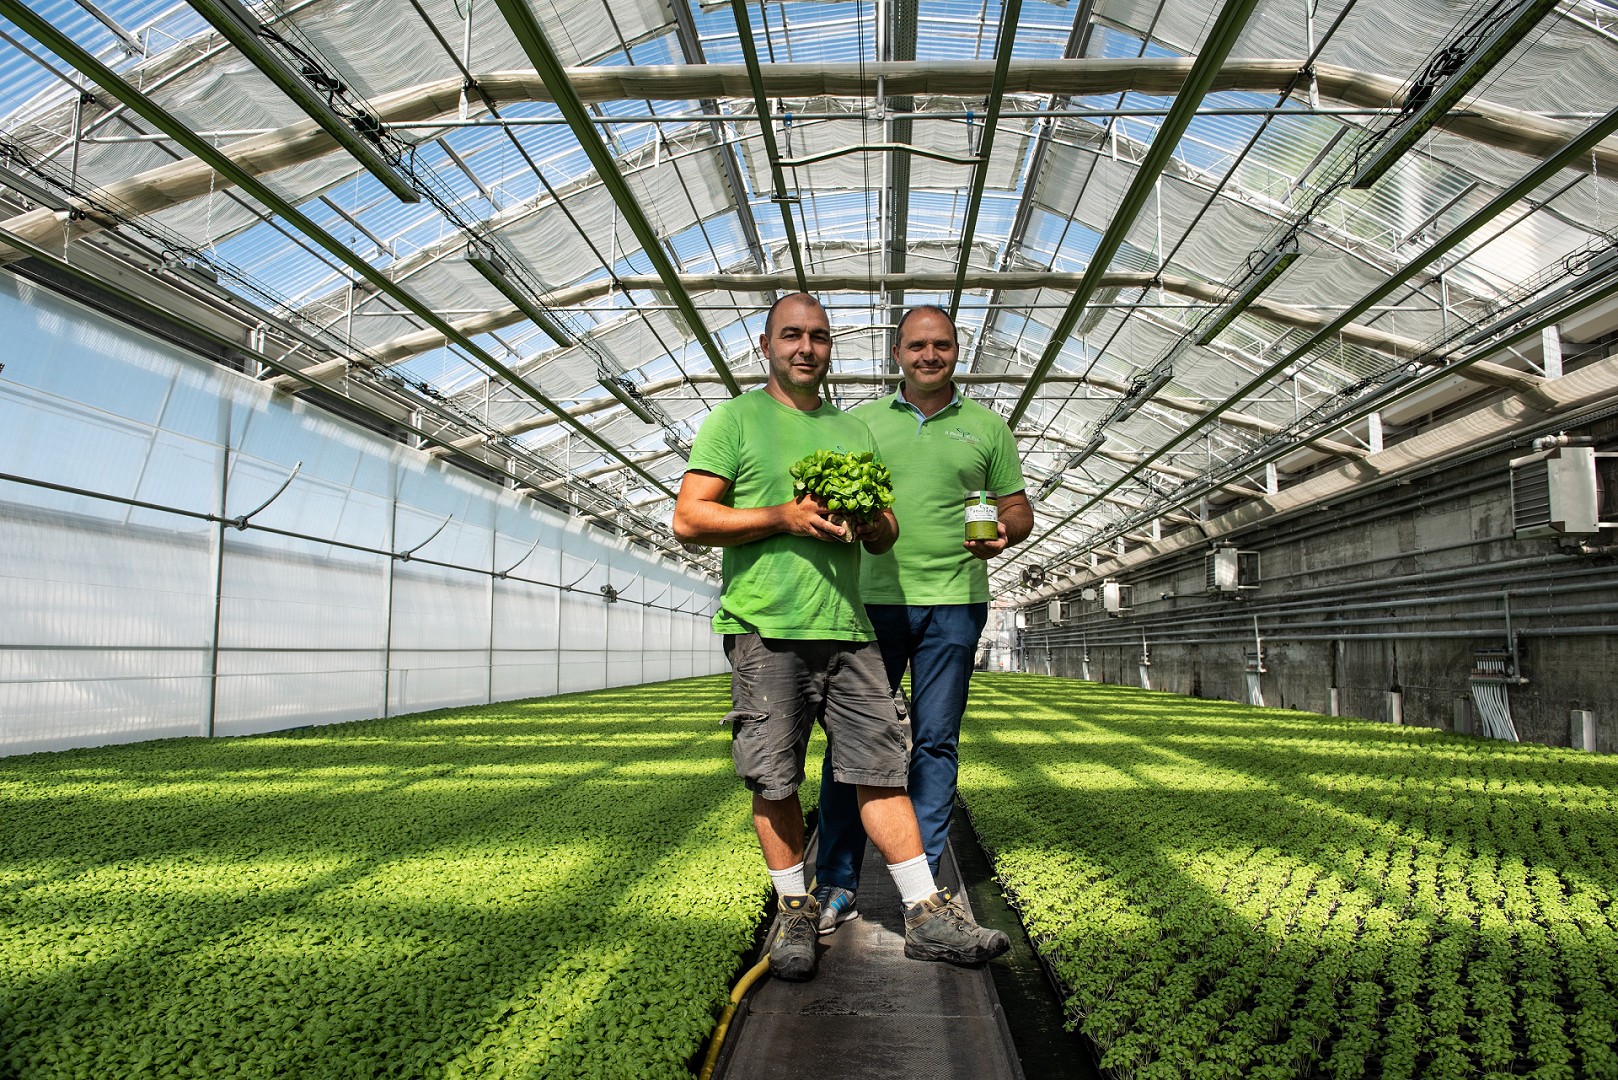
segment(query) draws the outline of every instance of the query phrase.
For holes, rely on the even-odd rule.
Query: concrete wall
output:
[[[1520,674],[1528,682],[1506,689],[1519,738],[1554,745],[1576,745],[1582,737],[1570,724],[1573,709],[1595,711],[1599,752],[1618,752],[1618,550],[1612,530],[1576,541],[1558,537],[1518,539],[1513,535],[1508,460],[1529,451],[1525,444],[1239,535],[1236,546],[1260,553],[1260,582],[1233,600],[1206,593],[1205,547],[1127,571],[1129,612],[1109,617],[1099,600],[1084,601],[1079,586],[1063,596],[1069,605],[1064,625],[1051,626],[1044,604],[1030,608],[1020,656],[1026,670],[1083,678],[1086,653],[1091,680],[1139,687],[1144,637],[1150,688],[1207,698],[1247,702],[1250,691],[1248,668],[1257,633],[1263,642],[1263,668],[1258,684],[1265,705],[1329,713],[1335,688],[1339,714],[1387,721],[1390,691],[1401,693],[1403,723],[1456,730],[1459,703],[1469,703],[1476,650],[1516,648]],[[1618,429],[1611,420],[1585,430],[1603,450],[1612,449]],[[1458,717],[1478,733],[1477,709],[1462,706]]]

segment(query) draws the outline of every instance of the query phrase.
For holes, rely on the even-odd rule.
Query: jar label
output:
[[[965,507],[965,521],[970,522],[997,522],[997,507],[992,504],[975,504]]]

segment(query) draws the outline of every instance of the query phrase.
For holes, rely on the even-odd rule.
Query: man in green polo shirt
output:
[[[952,381],[959,355],[955,325],[942,309],[927,305],[908,311],[899,323],[893,355],[904,377],[896,394],[859,406],[851,413],[868,425],[893,478],[896,512],[904,531],[890,551],[861,561],[861,594],[880,644],[889,685],[897,692],[907,665],[911,673],[910,719],[913,747],[908,773],[909,787],[930,868],[936,879],[948,836],[958,768],[958,738],[978,642],[986,623],[989,597],[986,562],[1030,535],[1033,519],[1013,435],[999,414],[959,394]],[[854,914],[853,901],[866,842],[852,788],[836,780],[829,769],[823,772],[817,868],[821,934]],[[994,539],[964,540],[964,503],[969,493],[990,491],[998,495],[998,525]]]
[[[850,792],[851,807],[889,866],[905,909],[905,956],[967,964],[985,961],[1010,947],[1004,933],[978,927],[951,894],[935,887],[907,793],[906,729],[858,592],[862,545],[867,556],[889,551],[900,532],[891,510],[857,527],[838,523],[820,497],[794,494],[790,466],[815,450],[874,451],[870,429],[819,395],[829,367],[832,338],[825,309],[813,297],[794,292],[772,305],[759,343],[768,365],[767,386],[717,405],[698,431],[676,502],[672,532],[683,542],[723,547],[721,604],[712,621],[732,665],[732,759],[751,794],[754,826],[778,897],[779,915],[769,949],[770,970],[780,979],[807,980],[816,972],[818,909],[804,882],[804,820],[797,794],[813,724],[819,720],[828,737],[827,767]],[[843,543],[846,528],[863,544]]]

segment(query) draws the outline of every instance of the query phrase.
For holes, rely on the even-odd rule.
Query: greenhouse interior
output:
[[[593,1077],[1618,1078],[1618,114],[1618,2],[1585,0],[0,0],[0,1079],[156,1077]],[[1033,528],[986,559],[987,621],[972,648],[941,894],[1010,944],[987,964],[909,959],[910,896],[871,846],[856,919],[819,938],[815,980],[772,978],[766,954],[785,917],[734,756],[723,601],[733,548],[675,533],[689,477],[712,478],[703,421],[776,382],[770,306],[805,293],[824,309],[832,349],[817,405],[911,408],[899,346],[908,312],[953,323],[950,410],[976,403],[1014,448]],[[799,776],[808,837],[817,844],[825,733],[815,731]]]

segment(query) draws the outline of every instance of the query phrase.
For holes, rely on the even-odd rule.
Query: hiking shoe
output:
[[[823,885],[815,890],[814,896],[819,905],[818,931],[821,936],[832,933],[841,923],[858,917],[858,911],[854,908],[855,895],[854,891],[834,885]]]
[[[1002,932],[978,926],[946,889],[941,889],[905,910],[905,956],[914,959],[968,965],[982,963],[1007,951],[1010,946],[1009,938]]]
[[[812,895],[789,895],[780,897],[775,931],[769,946],[768,959],[770,972],[777,978],[790,981],[807,981],[815,975],[818,963],[817,946],[817,924],[820,912],[819,905]]]

